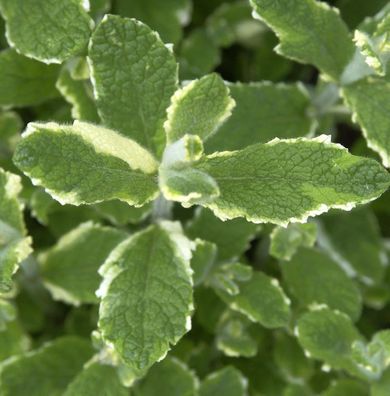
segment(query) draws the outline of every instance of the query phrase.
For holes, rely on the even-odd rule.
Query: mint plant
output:
[[[389,120],[390,3],[376,0],[368,5],[362,0],[329,2],[314,0],[187,1],[121,0],[0,0],[0,146],[0,394],[13,396],[166,395],[208,396],[385,395],[390,393],[389,257]]]

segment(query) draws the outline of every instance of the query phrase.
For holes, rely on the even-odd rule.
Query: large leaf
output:
[[[190,315],[193,307],[192,298],[192,284],[190,264],[191,253],[189,241],[182,235],[176,224],[163,222],[161,225],[154,225],[122,242],[111,254],[100,271],[104,278],[98,294],[102,297],[99,315],[99,327],[105,340],[111,344],[124,362],[132,369],[135,375],[143,374],[154,362],[162,359],[168,351],[191,327]]]
[[[96,203],[104,200],[119,199],[133,205],[141,205],[155,198],[157,194],[157,186],[154,174],[158,165],[152,155],[136,143],[111,130],[89,124],[76,121],[73,126],[59,125],[55,123],[40,124],[36,123],[29,124],[22,140],[19,144],[15,153],[14,162],[21,170],[33,180],[34,184],[42,186],[59,202],[77,205],[84,203]]]
[[[205,145],[207,152],[242,149],[252,144],[265,143],[276,137],[283,138],[292,138],[307,135],[314,130],[315,120],[309,116],[309,108],[310,102],[309,95],[301,84],[273,84],[268,82],[243,84],[239,83],[227,85],[236,104],[231,116],[218,130]]]
[[[312,0],[250,0],[257,16],[271,27],[280,39],[280,43],[276,50],[283,55],[303,63],[308,63],[312,64],[333,79],[338,79],[342,74],[347,64],[351,61],[354,54],[354,46],[347,28],[336,9],[332,8],[324,2]]]
[[[93,22],[84,9],[80,0],[0,0],[0,11],[6,21],[7,38],[11,46],[15,47],[17,51],[26,56],[48,63],[60,63],[69,58],[80,53],[85,50],[93,27]]]
[[[93,34],[90,46],[89,55],[92,76],[99,113],[105,125],[116,130],[133,139],[151,151],[161,151],[165,137],[163,127],[166,116],[166,110],[170,103],[170,99],[177,87],[177,65],[172,52],[163,44],[158,35],[147,26],[138,21],[111,15],[104,18]]]
[[[18,196],[22,188],[20,177],[4,171],[0,168],[0,293],[5,292],[10,290],[12,286],[12,275],[17,271],[17,266],[22,260],[26,258],[31,251],[31,238],[26,237],[26,231],[24,223],[22,210],[23,208],[19,201]]]
[[[327,137],[322,135],[314,139],[299,138],[282,140],[276,139],[266,144],[258,144],[239,151],[217,153],[204,157],[195,165],[196,169],[209,175],[216,181],[220,192],[219,196],[205,205],[214,211],[216,215],[222,219],[229,219],[243,217],[255,223],[270,222],[281,225],[286,225],[290,222],[305,222],[309,216],[318,215],[327,211],[331,208],[350,209],[356,205],[368,202],[380,196],[390,185],[390,176],[376,161],[350,155],[346,149],[340,145],[330,143]]]
[[[0,106],[15,107],[22,107],[40,104],[48,99],[58,96],[58,92],[55,88],[55,84],[58,74],[58,66],[54,65],[46,65],[18,54],[12,49],[7,49],[0,52]]]
[[[83,339],[74,337],[64,337],[47,344],[39,349],[17,357],[8,360],[2,365],[0,373],[0,390],[2,395],[7,396],[41,396],[45,395],[56,396],[61,396],[65,390],[68,384],[78,373],[82,368],[84,363],[92,356],[93,350],[89,342]]]
[[[98,274],[98,270],[112,250],[124,239],[126,238],[127,234],[118,230],[108,227],[104,227],[89,222],[82,224],[65,235],[59,240],[55,246],[40,256],[41,272],[43,281],[52,294],[54,299],[77,305],[84,303],[96,303],[98,300],[95,293],[99,286],[101,278]]]

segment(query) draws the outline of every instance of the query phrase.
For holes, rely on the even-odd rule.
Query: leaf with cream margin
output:
[[[171,346],[176,344],[179,340],[191,327],[191,313],[193,309],[192,284],[192,273],[190,265],[192,243],[182,234],[179,224],[164,222],[158,225],[154,225],[130,237],[115,248],[99,271],[104,279],[97,293],[101,298],[98,326],[105,341],[112,346],[123,361],[137,376],[143,375],[154,363],[164,358]]]
[[[96,203],[106,200],[118,199],[134,206],[140,206],[154,199],[158,193],[157,181],[155,174],[157,170],[157,162],[150,153],[133,141],[111,130],[91,124],[75,121],[72,126],[49,123],[30,123],[15,151],[14,162],[36,185],[43,186],[50,195],[63,204],[71,204],[75,205]]]
[[[6,35],[8,41],[19,53],[45,63],[59,63],[86,50],[93,26],[93,22],[79,0],[0,0],[0,10],[6,22]]]
[[[332,208],[349,210],[358,204],[366,203],[380,196],[389,187],[390,177],[385,169],[374,160],[351,155],[342,145],[331,143],[328,136],[322,135],[313,139],[302,138],[292,139],[276,139],[266,144],[253,145],[238,151],[216,153],[203,157],[192,166],[196,169],[211,176],[218,186],[220,194],[210,202],[203,205],[209,208],[223,220],[244,217],[249,221],[256,223],[268,222],[284,226],[291,222],[304,222],[311,216],[322,214]]]
[[[332,79],[338,80],[354,55],[355,49],[347,27],[341,18],[337,9],[333,8],[324,2],[312,0],[250,0],[256,16],[267,24],[276,34],[280,38],[280,43],[275,50],[280,54],[303,63],[312,64]]]
[[[163,127],[171,97],[177,89],[178,67],[172,51],[164,45],[157,33],[141,22],[132,19],[111,15],[106,15],[95,31],[90,42],[89,55],[89,61],[98,111],[105,126],[112,128],[137,142],[152,152],[161,154],[165,140],[165,134]]]
[[[9,291],[12,287],[12,276],[17,270],[18,264],[28,256],[31,252],[31,238],[26,236],[26,230],[23,217],[23,207],[19,200],[19,194],[22,189],[21,180],[19,176],[6,172],[0,168],[0,293]]]
[[[181,138],[186,134],[199,136],[204,141],[215,133],[219,126],[230,116],[235,104],[234,100],[229,95],[229,89],[225,84],[221,77],[216,74],[211,74],[200,78],[202,79],[192,81],[174,94],[171,100],[171,105],[167,111],[168,117],[164,125],[167,136],[168,144],[173,143]]]

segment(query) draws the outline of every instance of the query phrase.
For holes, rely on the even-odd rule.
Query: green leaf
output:
[[[347,379],[342,379],[334,381],[331,385],[326,391],[321,394],[321,396],[344,396],[348,395],[359,396],[368,396],[368,390],[366,385],[362,383],[355,380],[346,378]]]
[[[203,208],[198,208],[193,219],[188,224],[186,228],[186,233],[191,239],[200,238],[216,244],[218,248],[218,256],[219,260],[223,261],[234,258],[240,257],[248,248],[251,240],[254,238],[259,227],[242,219],[237,219],[226,221],[222,221],[215,216],[211,211]]]
[[[0,293],[7,292],[12,288],[12,276],[17,270],[18,264],[26,258],[31,252],[31,238],[26,236],[26,231],[22,214],[23,207],[19,201],[18,196],[22,188],[20,177],[4,171],[0,167]]]
[[[367,207],[363,207],[349,212],[333,211],[319,219],[320,231],[319,244],[333,259],[351,275],[357,277],[367,284],[377,283],[384,279],[387,258],[378,222],[373,212]]]
[[[88,82],[81,80],[76,80],[72,78],[71,73],[68,69],[64,68],[61,72],[56,84],[57,88],[68,103],[72,105],[72,116],[74,119],[96,123],[100,121],[94,101],[92,91],[88,85]]]
[[[284,293],[276,279],[269,277],[261,272],[255,271],[250,279],[239,283],[239,293],[235,295],[230,295],[226,292],[218,291],[218,293],[222,298],[229,305],[231,309],[238,311],[247,316],[251,321],[256,322],[267,328],[275,328],[287,326],[290,316],[290,302]]]
[[[194,286],[197,286],[207,281],[208,278],[215,264],[217,253],[217,248],[215,244],[210,242],[199,239],[195,239],[195,248],[192,255],[191,262],[191,267],[193,271],[193,276]]]
[[[124,241],[113,251],[100,271],[104,280],[98,292],[102,299],[99,315],[99,327],[105,340],[111,344],[124,362],[139,376],[157,361],[162,359],[168,351],[191,327],[190,315],[193,308],[192,297],[192,284],[190,264],[191,253],[189,241],[182,235],[178,225],[171,223],[163,223],[148,228]]]
[[[74,337],[63,337],[46,344],[39,349],[6,361],[1,367],[0,376],[0,390],[2,395],[7,396],[41,396],[45,395],[56,396],[61,396],[65,390],[67,385],[78,373],[82,369],[83,365],[92,355],[93,351],[89,342],[83,339]]]
[[[378,74],[383,76],[388,72],[390,64],[390,8],[388,3],[379,13],[372,18],[367,18],[355,32],[354,37],[355,42],[361,52],[365,57],[366,63],[370,66],[375,69]]]
[[[362,299],[359,289],[353,280],[349,278],[343,270],[332,260],[325,254],[315,249],[301,248],[290,261],[281,263],[283,278],[292,294],[305,306],[326,304],[330,309],[341,311],[350,316],[353,321],[356,321],[360,316],[362,308]]]
[[[182,362],[174,358],[167,357],[161,362],[153,366],[149,371],[146,376],[134,389],[134,396],[193,396],[197,395],[198,381],[193,372],[188,369]]]
[[[256,339],[253,336],[258,329],[255,330],[252,323],[245,316],[233,311],[228,310],[221,317],[217,327],[216,346],[221,351],[227,356],[232,357],[238,357],[240,356],[248,358],[255,356],[257,353],[258,347]]]
[[[353,120],[359,124],[366,139],[368,147],[377,152],[381,158],[384,166],[390,167],[390,138],[388,132],[390,126],[390,122],[388,116],[390,96],[390,82],[386,82],[383,78],[370,78],[364,79],[343,88],[342,94],[347,104],[353,112]]]
[[[16,312],[15,308],[10,302],[6,300],[0,299],[0,331],[4,331],[7,327],[7,323],[14,320],[16,317]]]
[[[58,75],[58,66],[53,65],[51,66],[46,65],[18,54],[13,49],[7,49],[0,52],[0,106],[13,107],[22,107],[40,104],[59,95],[55,87],[55,83]]]
[[[17,355],[21,354],[25,352],[29,349],[30,345],[30,339],[18,321],[11,321],[13,322],[8,322],[6,327],[4,330],[0,330],[0,362]]]
[[[388,368],[383,374],[381,378],[376,382],[374,382],[371,386],[371,391],[370,395],[373,396],[388,396],[388,391],[390,388],[390,368]]]
[[[355,341],[360,340],[361,337],[351,320],[347,315],[337,311],[333,311],[326,307],[306,313],[300,317],[296,330],[297,337],[306,354],[311,357],[324,361],[327,364],[336,369],[344,368],[349,369],[352,364],[352,345]]]
[[[119,199],[132,205],[139,206],[157,197],[157,184],[153,174],[157,169],[157,164],[153,156],[136,143],[111,130],[90,124],[75,121],[73,126],[62,126],[55,123],[40,124],[36,123],[29,124],[22,140],[17,147],[14,157],[15,164],[38,185],[42,186],[57,200],[63,204],[67,203],[77,205],[84,203],[96,203],[104,200]]]
[[[104,124],[133,139],[151,151],[161,153],[165,138],[163,126],[166,116],[166,110],[170,103],[170,99],[177,87],[177,65],[172,52],[163,44],[158,35],[147,26],[136,20],[109,15],[104,17],[92,36],[89,52],[89,59],[92,77],[99,114]]]
[[[114,12],[123,16],[135,18],[143,22],[159,33],[164,42],[173,43],[177,43],[180,39],[182,35],[182,26],[189,22],[192,5],[189,0],[165,0],[162,2],[158,0],[115,0]]]
[[[265,143],[276,137],[283,138],[291,138],[308,135],[313,131],[316,124],[314,119],[309,114],[310,98],[302,84],[274,84],[267,82],[245,84],[241,83],[228,84],[232,96],[236,103],[231,116],[210,139],[205,145],[207,152],[242,149],[252,144]]]
[[[258,144],[239,151],[217,153],[204,157],[196,164],[195,168],[209,175],[216,181],[221,194],[210,203],[206,204],[220,219],[231,219],[237,217],[244,217],[248,220],[256,223],[269,222],[285,226],[290,222],[305,222],[309,216],[318,215],[327,211],[331,208],[350,209],[357,204],[367,203],[381,195],[389,186],[390,178],[386,171],[374,160],[350,155],[346,149],[340,145],[329,143],[329,137],[322,135],[314,139],[301,138],[286,140],[275,139],[267,144]]]
[[[177,91],[173,96],[171,100],[171,104],[167,111],[168,117],[164,125],[167,136],[168,143],[172,143],[180,139],[186,134],[198,135],[203,140],[205,140],[215,133],[219,126],[230,116],[235,104],[229,95],[229,90],[220,76],[216,74],[210,74],[192,82]]]
[[[354,55],[354,47],[347,28],[336,9],[323,2],[312,0],[249,0],[258,18],[262,20],[272,28],[280,39],[280,44],[275,50],[280,54],[300,62],[313,64],[331,78],[337,80],[342,74],[345,68]]]
[[[82,53],[86,48],[93,26],[93,22],[83,8],[80,0],[0,0],[0,10],[6,22],[6,32],[8,41],[19,53],[46,63],[60,63],[73,56]]]
[[[207,376],[201,384],[199,391],[199,396],[213,396],[217,395],[232,396],[245,396],[247,393],[247,381],[240,371],[235,368],[231,366],[227,366]]]
[[[181,80],[186,80],[200,77],[214,70],[221,61],[221,55],[220,50],[205,30],[201,28],[198,28],[191,31],[187,37],[183,41],[179,51],[180,73]]]
[[[19,141],[21,132],[23,127],[23,122],[21,118],[17,113],[10,111],[0,112],[0,166],[5,160],[6,164],[10,159],[17,143]]]
[[[292,223],[285,227],[276,226],[271,234],[270,254],[274,257],[286,261],[290,260],[301,246],[308,247],[312,247],[316,241],[317,237],[317,225],[313,223],[296,224]]]
[[[45,285],[49,290],[55,300],[63,301],[70,304],[79,305],[82,303],[98,303],[95,293],[101,283],[101,278],[98,274],[98,270],[113,249],[122,241],[126,238],[127,234],[115,229],[98,225],[91,222],[87,222],[82,224],[65,235],[58,241],[56,245],[40,256],[41,274]]]
[[[97,395],[112,396],[125,396],[129,394],[128,389],[121,384],[115,367],[95,362],[90,364],[81,371],[68,386],[62,396],[93,396]]]

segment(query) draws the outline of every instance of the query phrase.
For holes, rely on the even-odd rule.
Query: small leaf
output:
[[[371,387],[371,391],[370,395],[373,396],[388,396],[388,391],[390,388],[390,368],[388,368],[383,374],[381,378],[376,382],[372,383]]]
[[[22,214],[23,207],[19,201],[18,196],[22,188],[20,177],[4,171],[0,167],[0,293],[7,292],[12,288],[12,276],[17,270],[18,264],[26,258],[31,252],[31,238],[26,236],[26,231]]]
[[[173,43],[177,43],[180,39],[182,35],[182,26],[189,22],[191,13],[192,6],[190,0],[165,0],[162,2],[158,0],[116,0],[114,4],[114,12],[121,15],[138,19],[146,24],[159,33],[164,42]]]
[[[22,140],[19,144],[15,153],[14,162],[21,170],[33,180],[34,184],[42,186],[57,200],[63,204],[67,203],[77,205],[84,203],[96,203],[104,200],[119,199],[133,205],[139,206],[155,198],[157,194],[157,184],[153,174],[157,169],[157,164],[153,156],[136,143],[111,130],[90,124],[75,121],[73,126],[62,126],[55,123],[40,124],[36,123],[29,124]]]
[[[63,301],[69,304],[79,305],[82,303],[98,303],[95,293],[99,286],[101,278],[98,274],[98,270],[112,250],[122,241],[126,238],[127,234],[118,230],[111,228],[102,226],[89,222],[82,224],[65,235],[58,241],[56,245],[40,256],[41,274],[45,285],[50,291],[54,299]]]
[[[239,293],[235,295],[229,295],[228,293],[219,291],[218,293],[222,298],[229,305],[231,309],[238,311],[247,316],[251,321],[259,323],[267,328],[275,328],[282,327],[287,325],[290,317],[290,301],[285,295],[277,280],[270,277],[256,270],[253,274],[250,280],[244,281],[239,283]]]
[[[358,122],[367,141],[367,146],[379,154],[385,167],[390,167],[390,138],[388,132],[390,126],[390,122],[387,116],[390,109],[390,83],[383,79],[371,77],[371,78],[362,79],[355,83],[344,87],[342,93],[346,103],[353,112],[353,119]]]
[[[359,396],[367,396],[368,392],[367,385],[362,383],[355,380],[346,378],[347,379],[340,379],[332,382],[327,390],[320,395],[325,396],[344,396],[348,395]]]
[[[192,298],[192,284],[190,262],[191,255],[189,242],[174,223],[163,223],[159,225],[152,226],[122,242],[111,254],[99,272],[105,277],[98,294],[102,297],[99,315],[99,327],[105,340],[111,344],[124,362],[138,375],[142,374],[157,361],[162,359],[168,351],[191,327],[190,315],[193,307]]]
[[[89,51],[89,58],[92,77],[99,114],[104,124],[131,138],[154,153],[161,153],[165,138],[163,126],[166,116],[166,110],[177,87],[177,65],[172,52],[163,44],[157,33],[153,32],[149,27],[138,21],[111,15],[106,15],[93,34]]]
[[[0,373],[0,390],[2,395],[35,396],[41,396],[45,395],[56,396],[61,396],[68,385],[82,368],[84,363],[92,356],[93,350],[89,342],[83,339],[75,337],[63,337],[46,344],[39,349],[23,355],[20,355],[8,360],[2,365],[2,369]]]
[[[381,195],[389,186],[390,178],[387,172],[374,160],[350,155],[346,149],[340,145],[329,143],[328,138],[322,135],[314,139],[299,138],[282,140],[276,139],[266,144],[258,144],[239,151],[216,153],[202,158],[194,167],[199,170],[208,174],[216,181],[221,194],[210,203],[206,204],[220,219],[230,219],[243,216],[248,220],[256,223],[269,222],[284,226],[291,222],[305,222],[309,216],[318,215],[327,211],[331,208],[350,209],[357,204],[367,203]]]
[[[58,66],[53,65],[49,66],[23,56],[18,54],[12,49],[7,49],[0,52],[0,106],[11,107],[23,107],[41,104],[47,100],[58,96],[58,92],[55,87],[55,85],[59,71]]]
[[[301,246],[308,247],[312,247],[316,241],[317,235],[317,227],[315,223],[306,223],[302,224],[289,224],[288,227],[275,227],[271,234],[270,254],[274,257],[283,260],[289,261]]]
[[[86,48],[93,26],[93,22],[84,9],[79,0],[0,0],[0,10],[6,22],[7,40],[19,53],[46,63],[60,63],[73,56],[82,53]]]
[[[320,229],[319,244],[349,275],[357,277],[367,284],[377,283],[384,279],[387,258],[378,222],[373,212],[367,207],[362,207],[349,212],[333,211],[324,216],[319,219]]]
[[[197,394],[198,381],[193,372],[188,369],[182,362],[174,358],[167,357],[161,362],[155,365],[150,369],[145,377],[134,389],[134,396],[196,396]]]
[[[232,150],[242,149],[252,144],[265,143],[276,137],[283,138],[293,138],[308,135],[313,131],[316,124],[315,120],[309,116],[309,109],[310,103],[309,94],[301,84],[274,84],[267,82],[245,84],[241,83],[228,84],[231,95],[236,103],[231,116],[205,144],[206,152],[211,153],[215,151]]]
[[[205,241],[200,239],[195,239],[195,248],[192,255],[191,262],[191,267],[193,271],[193,276],[194,286],[197,286],[205,282],[208,278],[215,264],[217,253],[217,248],[215,244],[210,242]]]
[[[228,366],[207,376],[201,384],[199,391],[199,396],[213,396],[217,395],[232,396],[247,396],[247,381],[240,371],[235,368],[231,366]]]
[[[211,74],[193,81],[176,92],[171,99],[171,104],[167,111],[168,117],[164,125],[167,136],[168,143],[173,143],[181,138],[186,134],[198,135],[203,141],[214,134],[218,128],[230,115],[235,103],[229,96],[229,90],[220,76],[216,74]]]
[[[112,396],[125,396],[129,394],[127,389],[121,384],[115,367],[95,362],[83,368],[83,369],[68,386],[62,396],[93,396],[97,395]]]
[[[218,248],[218,258],[222,261],[234,258],[239,258],[249,247],[250,241],[254,238],[259,227],[242,219],[237,219],[226,221],[222,221],[209,210],[202,208],[198,208],[193,219],[188,224],[186,228],[186,232],[191,239],[200,238],[216,244]]]
[[[301,316],[296,329],[296,333],[299,341],[308,356],[321,360],[335,369],[350,369],[353,367],[352,358],[352,344],[356,341],[362,338],[348,316],[337,311],[333,311],[326,307],[309,312]]]
[[[72,105],[72,116],[74,119],[96,123],[100,121],[94,101],[92,91],[86,81],[73,79],[69,70],[64,68],[61,72],[56,84],[57,89],[61,92],[66,101]]]
[[[340,267],[325,254],[315,249],[301,248],[291,261],[281,263],[282,274],[287,286],[293,295],[305,306],[326,304],[330,309],[341,311],[350,316],[353,321],[356,321],[360,316],[362,308],[362,298],[359,289],[352,279],[350,279]]]
[[[314,65],[332,79],[338,80],[348,63],[352,60],[354,53],[354,46],[349,34],[348,29],[340,17],[337,9],[331,7],[323,2],[312,0],[251,0],[250,2],[258,18],[268,24],[280,39],[280,44],[275,50],[280,54],[303,63],[309,63]]]
[[[4,330],[0,330],[0,362],[4,361],[11,357],[19,355],[26,352],[30,347],[30,339],[21,324],[17,321],[11,321],[13,322],[8,322],[6,327]],[[1,391],[1,384],[0,389]]]

